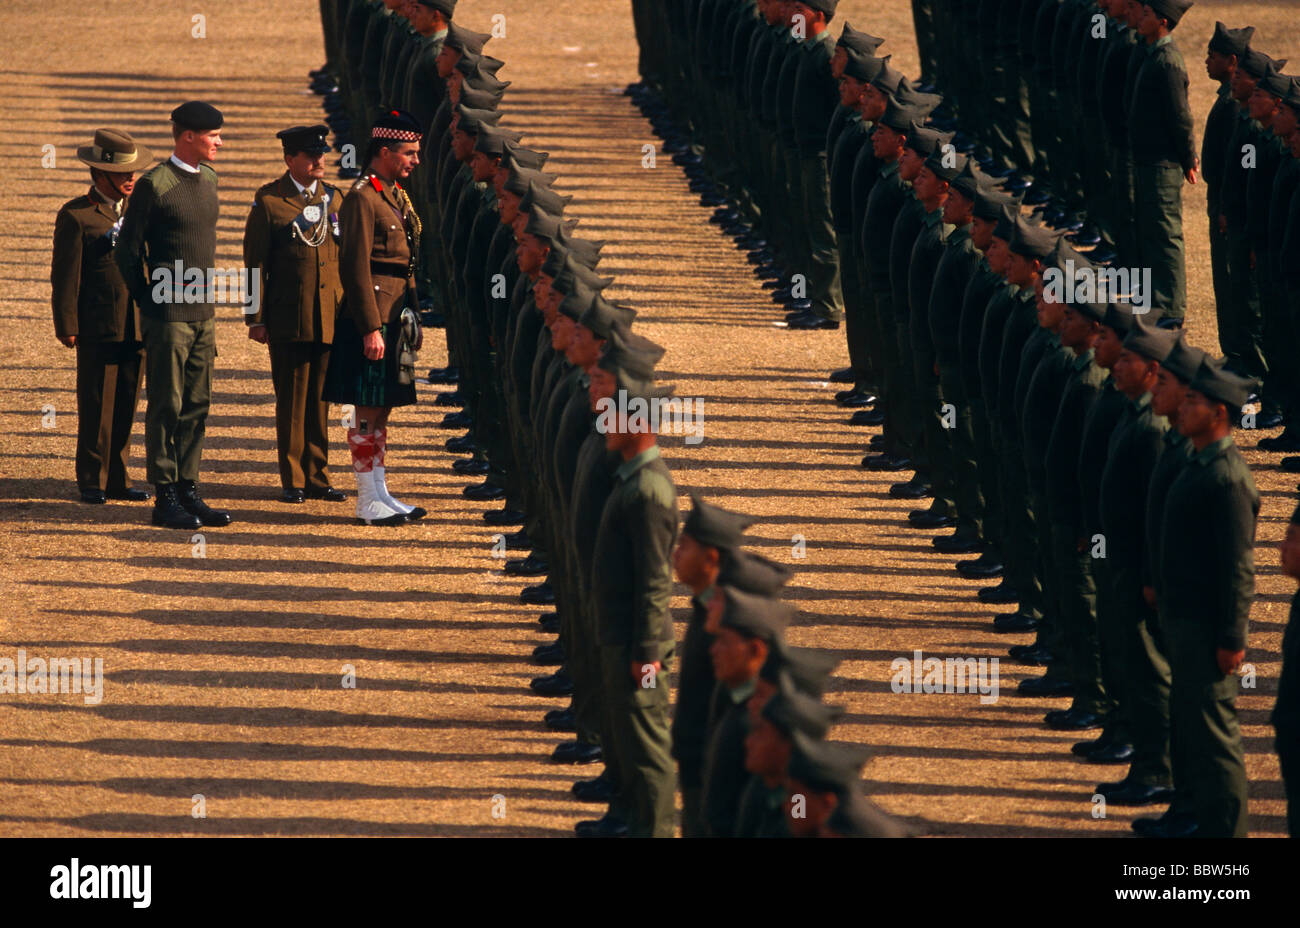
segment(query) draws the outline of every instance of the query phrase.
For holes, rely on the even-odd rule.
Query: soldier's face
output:
[[[678,580],[689,587],[695,592],[700,592],[714,582],[717,572],[717,549],[701,544],[692,536],[683,532],[673,552],[672,559],[675,574]]]
[[[1287,139],[1295,133],[1299,124],[1296,111],[1288,105],[1279,105],[1273,117],[1271,129],[1280,138]]]
[[[590,329],[580,324],[575,324],[573,335],[566,353],[567,358],[571,364],[584,370],[593,364],[598,359],[601,342]]]
[[[919,174],[924,163],[922,156],[912,148],[904,147],[899,162],[899,175],[901,179],[911,182],[915,180]]]
[[[987,253],[993,240],[993,232],[996,224],[980,217],[973,216],[971,220],[971,240],[974,247],[981,251]]]
[[[474,180],[478,182],[486,182],[494,175],[496,168],[496,162],[492,157],[481,151],[474,151],[470,159],[470,166]]]
[[[597,411],[599,401],[611,399],[614,395],[616,384],[614,375],[600,366],[594,366],[588,370],[589,378],[589,385],[588,389],[590,406],[593,412]]]
[[[1227,418],[1226,407],[1219,403],[1212,401],[1201,393],[1189,387],[1179,408],[1177,428],[1185,436],[1191,439],[1210,433],[1216,426],[1218,422]]]
[[[574,321],[566,315],[557,313],[550,325],[552,348],[557,351],[566,353],[572,342],[574,330]]]
[[[512,192],[504,189],[499,191],[498,202],[500,219],[503,225],[513,226],[519,214],[518,208],[521,198]]]
[[[861,113],[864,119],[877,123],[884,115],[887,104],[887,99],[881,90],[870,84],[862,85],[859,99],[859,105]]]
[[[1095,334],[1092,327],[1094,324],[1092,320],[1080,313],[1071,306],[1065,305],[1064,318],[1060,333],[1061,340],[1064,345],[1081,353],[1087,350]]]
[[[180,138],[189,141],[195,155],[202,161],[211,162],[216,160],[217,153],[223,145],[221,137],[221,129],[202,132],[185,131]]]
[[[1232,77],[1231,88],[1234,98],[1243,103],[1247,103],[1257,87],[1257,80],[1239,66]]]
[[[1208,50],[1205,63],[1207,74],[1212,80],[1222,81],[1231,78],[1235,61],[1235,56],[1226,56],[1216,51]]]
[[[473,154],[473,149],[476,139],[474,135],[468,134],[457,128],[453,132],[451,147],[454,155],[461,162],[468,162]]]
[[[791,745],[767,719],[760,717],[745,739],[745,769],[752,773],[770,780],[778,780],[786,774],[789,765]]]
[[[434,31],[435,19],[435,10],[421,4],[412,2],[409,6],[407,16],[415,30],[422,35],[430,35]]]
[[[540,244],[534,235],[524,232],[516,247],[517,265],[522,273],[534,274],[540,269],[544,256],[541,251]]]
[[[1248,101],[1248,109],[1252,118],[1266,125],[1270,124],[1281,102],[1265,89],[1257,86]]]
[[[1130,398],[1135,399],[1141,396],[1147,390],[1149,377],[1152,371],[1152,362],[1131,350],[1122,348],[1112,370],[1116,388]]]
[[[293,178],[304,186],[309,186],[311,181],[323,179],[325,172],[325,154],[313,154],[304,152],[284,157],[286,164]]]
[[[715,678],[725,685],[733,687],[740,686],[753,680],[762,664],[760,657],[766,657],[766,648],[757,640],[747,638],[730,627],[720,627],[710,647],[710,655],[713,665]]]
[[[846,107],[852,107],[856,106],[861,95],[862,91],[862,86],[855,78],[849,77],[841,77],[839,86],[840,96],[840,103]]]
[[[1186,385],[1167,369],[1160,368],[1157,373],[1156,387],[1153,391],[1151,406],[1154,413],[1166,417],[1174,427],[1177,427],[1178,412],[1186,393]]]
[[[1095,351],[1094,360],[1099,366],[1108,370],[1112,369],[1119,357],[1122,350],[1122,340],[1118,333],[1109,326],[1102,324],[1094,347]]]
[[[878,159],[887,163],[891,163],[899,159],[903,151],[904,137],[889,126],[878,125],[872,133],[872,140],[873,152]]]
[[[440,78],[446,81],[455,73],[455,66],[461,55],[460,51],[444,44],[435,60],[436,69]]]
[[[1036,260],[1011,251],[1009,255],[1007,274],[1007,279],[1012,283],[1021,287],[1028,287],[1034,284],[1037,273],[1041,268],[1041,264]]]
[[[991,235],[989,246],[986,251],[986,258],[991,270],[1006,277],[1008,269],[1010,254],[1006,240]]]
[[[1036,283],[1036,306],[1038,323],[1041,327],[1050,331],[1059,331],[1064,323],[1065,319],[1065,304],[1045,299],[1041,280]]]
[[[419,145],[409,142],[399,142],[390,147],[380,148],[378,158],[381,170],[385,176],[397,180],[407,179],[419,162]]]
[[[1143,4],[1138,0],[1127,0],[1124,9],[1124,16],[1128,25],[1134,29],[1138,28],[1145,14],[1145,9]]]
[[[842,77],[847,60],[847,53],[842,46],[837,46],[832,56],[831,63],[831,71],[832,77],[839,81]],[[846,101],[845,105],[849,105]]]

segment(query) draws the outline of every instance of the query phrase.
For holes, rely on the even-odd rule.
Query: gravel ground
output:
[[[191,12],[169,3],[50,0],[0,8],[0,170],[14,182],[0,189],[5,224],[0,251],[0,577],[0,655],[103,658],[104,701],[88,706],[80,696],[0,695],[0,834],[441,835],[562,835],[597,809],[572,802],[568,785],[585,772],[548,763],[556,739],[539,722],[551,704],[528,693],[537,611],[518,605],[519,582],[502,576],[479,505],[464,501],[431,403],[398,411],[392,424],[391,482],[398,495],[431,511],[420,524],[388,531],[351,525],[351,504],[278,504],[268,358],[230,310],[219,315],[216,384],[204,467],[206,496],[235,513],[234,526],[205,531],[203,558],[188,535],[149,527],[147,504],[91,508],[74,501],[74,362],[51,333],[47,266],[54,212],[87,185],[74,151],[98,125],[122,126],[159,153],[170,149],[166,113],[185,98],[207,98],[225,111],[218,263],[235,266],[251,191],[282,170],[274,130],[320,117],[304,75],[323,58],[314,2],[247,0],[206,5],[206,38],[192,38]],[[639,308],[638,330],[669,348],[661,368],[683,396],[704,398],[705,442],[664,441],[684,504],[687,490],[759,515],[757,549],[798,569],[789,596],[801,610],[791,640],[836,650],[843,659],[827,698],[849,708],[833,736],[873,745],[866,783],[881,805],[941,835],[1128,835],[1129,809],[1093,818],[1092,787],[1123,770],[1088,767],[1067,752],[1073,738],[1041,727],[1042,712],[1064,703],[1009,695],[1028,668],[1003,663],[1000,700],[983,706],[976,695],[894,696],[889,687],[891,660],[912,655],[1001,657],[1010,641],[990,633],[990,612],[921,534],[903,527],[908,504],[887,497],[888,478],[856,467],[868,433],[844,427],[823,377],[847,361],[842,332],[790,333],[730,242],[719,235],[669,160],[644,170],[640,147],[654,136],[620,89],[635,76],[635,42],[625,0],[552,4],[463,1],[458,19],[482,30],[502,11],[508,32],[489,49],[508,63],[507,123],[545,150],[586,236],[609,241],[602,270],[618,276],[613,294]],[[1252,834],[1284,833],[1281,785],[1268,722],[1292,583],[1280,575],[1276,550],[1292,506],[1293,479],[1274,470],[1274,460],[1248,449],[1263,499],[1251,652],[1258,684],[1239,700],[1251,783]],[[1192,69],[1194,113],[1203,122],[1213,90],[1198,63],[1216,17],[1259,26],[1258,45],[1278,57],[1300,57],[1293,3],[1198,2],[1177,32]],[[1215,348],[1202,186],[1186,197],[1191,338]],[[843,0],[840,17],[888,39],[895,64],[916,73],[909,6],[899,0]],[[339,486],[353,490],[339,427],[333,455]],[[133,444],[132,472],[143,482],[142,424]],[[446,363],[437,336],[421,364]],[[43,145],[55,146],[57,164],[42,164]],[[673,606],[684,619],[688,600],[681,588]]]

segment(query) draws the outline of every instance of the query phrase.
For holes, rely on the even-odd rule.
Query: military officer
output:
[[[336,323],[324,394],[325,401],[354,405],[356,420],[347,431],[358,488],[356,518],[366,525],[400,525],[428,514],[423,508],[400,503],[387,491],[386,474],[387,421],[392,408],[416,402],[413,363],[420,346],[419,322],[413,305],[415,257],[421,228],[412,204],[400,184],[418,162],[421,133],[412,116],[400,110],[386,110],[374,119],[366,173],[351,189],[340,208],[339,270],[344,300]]]
[[[126,472],[130,435],[140,387],[143,354],[137,308],[113,258],[113,250],[136,172],[148,166],[153,158],[148,149],[137,145],[128,133],[113,129],[97,129],[91,144],[77,148],[77,158],[90,167],[91,186],[87,193],[64,204],[56,216],[51,267],[52,301],[56,337],[64,346],[76,349],[78,427],[75,474],[81,501],[101,505],[107,499],[145,501],[151,494],[130,487]]]
[[[261,305],[245,317],[250,339],[269,346],[273,385],[276,396],[276,433],[283,502],[302,503],[307,497],[335,501],[345,499],[344,494],[330,486],[328,471],[328,405],[322,397],[338,306],[343,291],[338,277],[338,219],[343,194],[323,180],[328,130],[327,126],[296,126],[278,132],[287,169],[282,176],[258,189],[246,221],[243,246],[245,266],[261,275]]]
[[[156,273],[178,267],[207,274],[215,270],[216,230],[219,208],[216,173],[210,166],[221,147],[222,113],[207,102],[190,101],[171,111],[174,150],[170,158],[146,172],[136,183],[124,215],[114,259],[141,312],[141,330],[146,349],[147,377],[146,445],[148,478],[157,490],[152,520],[155,525],[192,530],[202,526],[217,527],[231,524],[230,513],[210,508],[200,496],[197,483],[210,401],[213,363],[216,356],[215,309],[210,291],[198,302],[184,297],[182,281],[155,279]]]

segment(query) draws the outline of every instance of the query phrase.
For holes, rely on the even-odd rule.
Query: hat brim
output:
[[[92,168],[111,173],[133,173],[147,168],[155,159],[152,153],[147,147],[136,145],[135,159],[127,163],[105,162],[97,160],[93,157],[94,145],[77,147],[76,158]]]

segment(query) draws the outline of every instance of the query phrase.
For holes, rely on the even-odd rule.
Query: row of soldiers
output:
[[[419,218],[415,243],[445,322],[461,410],[443,421],[471,427],[447,447],[471,455],[454,463],[456,471],[486,478],[465,490],[468,498],[504,502],[484,515],[489,525],[519,528],[503,537],[508,547],[531,552],[506,564],[507,574],[546,578],[521,592],[522,603],[555,606],[540,622],[558,638],[533,656],[560,669],[531,683],[541,696],[572,696],[571,705],[546,714],[550,729],[575,733],[553,753],[556,761],[605,764],[600,776],[574,784],[577,799],[605,804],[605,815],[577,825],[579,836],[672,836],[676,827],[676,783],[684,787],[684,834],[821,836],[902,834],[904,829],[861,796],[862,749],[824,738],[840,711],[819,704],[833,665],[823,654],[789,646],[783,636],[793,611],[776,599],[789,571],[739,548],[749,519],[697,500],[679,538],[678,496],[650,423],[635,409],[671,399],[671,388],[656,382],[655,369],[665,350],[632,330],[635,311],[602,295],[612,281],[597,272],[602,244],[577,237],[545,164],[548,154],[523,147],[520,134],[500,127],[504,83],[494,77],[501,64],[482,52],[490,37],[453,22],[454,1],[420,0],[434,17],[388,12],[388,33],[405,36],[373,64],[376,74],[395,73],[390,54],[414,68],[430,55],[441,85],[429,123],[383,98],[385,116],[371,122],[372,152],[398,123],[418,135],[421,156],[407,194]],[[667,672],[676,651],[670,605],[674,567],[697,596],[683,649],[681,688],[670,728]],[[355,65],[350,45],[325,28],[331,63],[313,79],[327,100],[338,100]],[[358,3],[323,4],[323,15],[351,23]],[[353,117],[332,126],[355,143],[360,123]],[[349,196],[368,195],[370,183],[389,180],[365,174]],[[600,414],[613,403],[624,415],[607,419]],[[430,377],[451,381],[445,369]],[[427,85],[411,92],[428,98]]]
[[[885,426],[864,466],[880,470],[918,469],[912,479],[891,488],[891,495],[935,500],[908,516],[914,528],[957,527],[954,534],[933,539],[939,551],[981,554],[957,566],[964,577],[1004,579],[979,593],[985,602],[1019,604],[994,622],[996,632],[1036,632],[1036,642],[1011,649],[1013,657],[1048,669],[1018,688],[1023,695],[1072,697],[1071,705],[1044,718],[1052,729],[1102,732],[1073,751],[1093,763],[1130,765],[1126,777],[1097,788],[1111,802],[1124,805],[1172,804],[1160,818],[1138,819],[1134,829],[1148,835],[1244,835],[1246,828],[1246,778],[1235,701],[1253,591],[1253,540],[1260,499],[1231,435],[1252,400],[1256,384],[1191,346],[1158,305],[1119,285],[1128,281],[1071,247],[1064,234],[1071,223],[1053,227],[1025,214],[1023,199],[955,150],[953,133],[936,128],[932,116],[946,101],[913,85],[876,53],[884,41],[846,26],[824,64],[837,72],[840,104],[827,123],[832,215],[858,217],[836,223],[848,300],[850,354],[869,357],[881,403],[857,421]],[[687,143],[683,166],[711,174],[721,190],[732,191],[726,149],[718,156],[707,129],[694,132],[689,113],[672,123]],[[772,24],[799,53],[795,16],[833,12],[833,4],[793,4]],[[643,107],[684,77],[652,55]],[[1160,49],[1187,4],[1144,4],[1144,14],[1157,13]],[[783,168],[779,147],[752,148],[775,174]],[[1215,46],[1240,35],[1218,24]],[[663,37],[642,33],[643,52]],[[867,391],[861,380],[841,401]],[[1137,109],[1161,123],[1160,110]]]
[[[1197,159],[1186,102],[1187,70],[1174,37],[1156,28],[1163,17],[1171,34],[1192,3],[1184,1],[1148,4],[1133,0],[992,0],[974,3],[913,0],[923,71],[955,96],[955,110],[1002,170],[1014,169],[1037,188],[1048,185],[1059,201],[1050,217],[1064,217],[1068,226],[1090,224],[1075,241],[1103,240],[1123,263],[1152,268],[1157,306],[1167,319],[1181,319],[1185,308],[1179,174],[1195,183],[1198,166],[1205,180],[1219,341],[1232,370],[1262,382],[1261,405],[1255,426],[1268,429],[1289,421],[1300,387],[1288,359],[1298,346],[1295,319],[1300,280],[1291,269],[1300,257],[1300,201],[1296,197],[1298,140],[1293,113],[1300,85],[1282,70],[1286,63],[1250,46],[1255,28],[1228,29],[1220,23],[1208,44],[1205,71],[1219,85]],[[1260,445],[1270,451],[1300,451],[1300,438],[1293,427]],[[1300,471],[1300,459],[1287,466]]]

